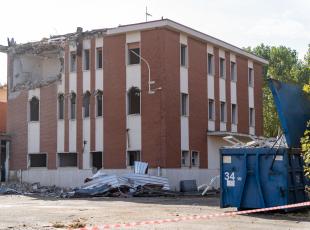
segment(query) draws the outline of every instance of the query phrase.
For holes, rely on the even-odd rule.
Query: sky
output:
[[[7,45],[7,38],[12,37],[19,43],[40,40],[51,35],[62,34],[76,31],[76,27],[83,27],[84,31],[94,29],[112,27],[145,21],[145,9],[147,4],[148,12],[153,15],[148,20],[157,20],[162,17],[170,19],[240,47],[255,46],[261,43],[269,45],[284,45],[296,49],[301,59],[305,55],[310,39],[310,0],[132,0],[128,1],[114,0],[52,0],[15,0],[1,2],[0,25],[0,44]],[[6,54],[0,53],[0,84],[6,83]]]

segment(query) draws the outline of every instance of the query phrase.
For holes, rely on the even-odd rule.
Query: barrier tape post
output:
[[[206,215],[198,215],[182,217],[170,219],[153,220],[145,221],[135,222],[120,224],[106,224],[99,227],[98,226],[90,227],[79,228],[79,230],[96,230],[107,229],[126,228],[145,225],[150,225],[176,222],[193,220],[210,219],[220,217],[236,216],[237,215],[249,214],[263,212],[277,210],[294,208],[310,206],[310,202],[301,202],[303,203],[298,203],[294,204],[278,206],[274,207],[249,210],[241,211],[237,211],[226,213],[221,213]]]

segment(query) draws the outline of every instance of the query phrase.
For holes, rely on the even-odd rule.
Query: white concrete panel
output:
[[[180,67],[180,87],[181,93],[187,93],[188,95],[188,68]]]
[[[96,117],[95,122],[96,122],[95,127],[96,125],[95,132],[95,139],[96,137],[95,143],[95,147],[96,151],[103,151],[104,147],[103,138],[104,133],[103,130],[104,130],[103,125],[103,117]]]
[[[254,91],[253,87],[248,87],[248,91],[249,103],[249,107],[254,108]]]
[[[225,60],[225,51],[221,49],[219,49],[219,56],[220,58],[224,58]]]
[[[59,187],[75,187],[80,186],[84,183],[84,179],[93,175],[92,170],[88,169],[68,168],[59,168],[55,170],[51,170],[44,168],[37,169],[33,168],[22,171],[22,175],[23,181],[30,183],[38,182],[44,186],[55,185]],[[171,190],[175,191],[179,191],[179,185],[181,180],[188,180],[193,179],[197,181],[197,184],[209,184],[212,178],[219,175],[219,169],[215,169],[183,168],[173,169],[169,168],[167,169],[160,169],[159,171],[161,176],[168,178]],[[100,171],[109,174],[114,174],[119,175],[129,173],[133,173],[133,169],[129,168],[125,169],[104,169]],[[154,176],[158,176],[158,169],[156,168],[149,169],[149,174]],[[17,177],[21,178],[17,171],[10,171],[10,176],[18,175]],[[217,189],[220,185],[218,180],[216,180],[215,186]],[[209,160],[209,165],[211,164]]]
[[[231,62],[235,62],[236,64],[236,58],[235,54],[231,53],[230,54],[230,60]]]
[[[76,76],[77,76],[75,72],[71,72],[69,75],[69,92],[74,91],[75,93],[77,88],[76,84],[77,80],[76,82]]]
[[[103,47],[103,37],[100,37],[96,38],[95,44],[96,42],[96,47]]]
[[[231,82],[231,103],[233,104],[237,104],[237,97],[236,86],[236,82]]]
[[[90,146],[91,142],[90,137],[90,119],[88,118],[84,118],[83,121],[83,141],[86,141],[86,144],[84,145],[83,162],[83,169],[89,169],[91,168],[90,161]]]
[[[211,169],[215,169],[219,170],[220,168],[220,154],[219,149],[224,146],[228,146],[229,144],[229,143],[223,140],[222,137],[208,136],[207,140],[208,142],[208,168]]]
[[[226,122],[220,122],[220,131],[226,131]]]
[[[231,124],[231,131],[234,132],[238,132],[237,127],[237,125],[235,124]]]
[[[141,89],[141,65],[127,65],[126,68],[126,88],[127,92],[131,87],[139,87],[137,88]]]
[[[249,60],[248,61],[248,68],[252,68],[253,70],[253,61]]]
[[[28,122],[28,153],[39,153],[40,151],[40,122]]]
[[[225,79],[221,78],[220,79],[220,101],[221,101],[225,102],[226,100],[226,83]]]
[[[212,45],[208,44],[207,45],[207,53],[214,54],[214,50]]]
[[[64,135],[64,120],[58,120],[57,125],[57,152],[64,152],[64,138],[65,140]]]
[[[90,39],[86,39],[84,40],[83,41],[83,49],[90,49],[91,47],[91,43]]]
[[[76,152],[76,120],[69,120],[69,152]]]
[[[254,135],[255,135],[255,127],[249,127],[249,134]]]
[[[210,99],[214,99],[214,76],[208,75],[208,79],[207,77],[208,81],[207,83],[208,87],[208,98]]]
[[[31,100],[33,96],[34,97],[38,97],[36,98],[40,99],[40,88],[36,88],[36,89],[29,90],[28,93],[28,100]]]
[[[180,43],[187,45],[187,36],[184,34],[180,34]]]
[[[141,38],[141,35],[139,31],[138,32],[134,32],[126,33],[126,43],[140,42]]]
[[[209,120],[208,123],[208,130],[211,131],[215,131],[215,121],[211,120]]]
[[[102,69],[97,69],[96,72],[95,87],[96,91],[97,89],[102,90],[103,90],[104,87],[103,86],[104,80],[103,82],[104,74],[104,73]]]
[[[189,122],[188,117],[182,116],[181,117],[181,150],[189,150]]]
[[[127,118],[127,128],[129,129],[128,133],[129,137],[129,143],[127,143],[127,149],[130,150],[141,150],[141,115],[128,115]]]
[[[83,74],[83,92],[85,93],[86,91],[90,91],[90,71],[84,71]]]

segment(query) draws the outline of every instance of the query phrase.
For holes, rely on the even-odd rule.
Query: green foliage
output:
[[[308,122],[308,128],[305,132],[304,135],[305,136],[301,138],[302,150],[305,166],[304,164],[305,175],[310,179],[310,128],[310,122]]]
[[[263,107],[264,129],[264,135],[268,137],[273,137],[277,135],[278,129],[280,126],[273,99],[273,97],[267,83],[267,80],[269,76],[275,79],[279,80],[283,82],[290,82],[298,84],[302,86],[310,83],[310,43],[308,47],[308,52],[303,60],[298,60],[298,55],[296,51],[284,46],[268,46],[261,44],[253,48],[250,47],[244,48],[249,52],[266,59],[269,61],[269,65],[264,67],[264,73],[263,96]]]

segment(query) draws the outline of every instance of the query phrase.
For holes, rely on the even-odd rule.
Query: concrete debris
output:
[[[245,142],[240,141],[237,137],[229,135],[222,138],[227,142],[230,143],[231,146],[225,146],[225,148],[239,148],[237,147],[244,148],[263,147],[269,147],[267,148],[274,147],[282,147],[287,148],[287,143],[285,139],[284,135],[280,135],[276,138],[253,138],[253,140],[245,143]]]
[[[62,197],[65,192],[65,194],[68,192],[72,190],[69,188],[59,188],[55,186],[41,186],[40,183],[21,183],[17,182],[15,183],[11,182],[9,183],[1,183],[0,188],[0,195],[16,194],[21,195],[38,195],[44,197]]]
[[[147,175],[145,174],[138,174],[132,173],[121,175],[110,175],[103,173],[99,171],[92,177],[87,179],[85,184],[82,186],[73,190],[73,192],[67,193],[66,197],[86,197],[107,196],[118,197],[147,196],[175,196],[175,193],[170,191],[170,187],[167,178]]]

